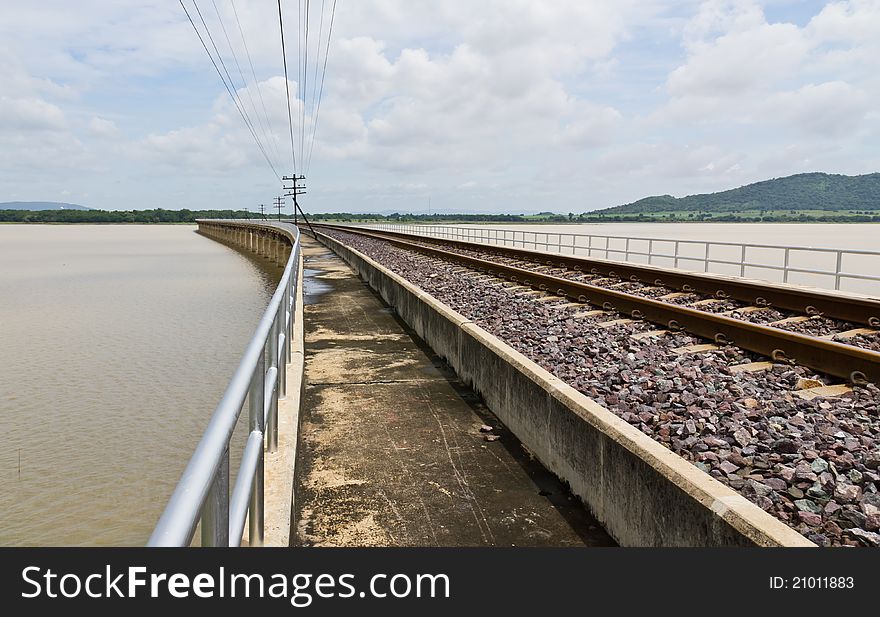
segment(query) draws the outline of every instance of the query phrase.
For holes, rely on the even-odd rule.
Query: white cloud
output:
[[[786,19],[786,1],[764,14],[769,1],[501,0],[374,0],[339,3],[318,131],[309,200],[326,198],[345,210],[367,188],[375,208],[386,201],[402,208],[431,193],[435,209],[460,202],[470,208],[506,209],[511,196],[540,198],[547,208],[611,205],[652,192],[676,193],[719,189],[787,170],[825,169],[862,171],[879,162],[873,145],[880,136],[880,117],[870,105],[880,97],[880,72],[873,69],[880,54],[880,0],[831,1],[811,18]],[[24,193],[30,177],[49,177],[60,185],[80,183],[76,195],[103,183],[109,167],[118,179],[135,178],[144,188],[143,206],[190,194],[189,182],[206,179],[205,200],[234,200],[276,183],[176,2],[137,0],[117,5],[96,1],[3,3],[0,14],[0,191]],[[276,12],[260,3],[236,2],[259,84],[254,83],[230,5],[225,0],[217,2],[244,73],[244,84],[233,62],[227,64],[244,105],[267,152],[283,174],[291,172],[286,91],[280,63]],[[297,96],[296,10],[285,3],[291,95]],[[231,60],[211,3],[199,3],[220,47]],[[303,107],[294,100],[292,114],[297,143]],[[101,170],[97,175],[65,173],[71,169]],[[304,117],[309,128],[315,115],[310,103]],[[309,95],[315,86],[313,68],[308,73]],[[312,2],[316,25],[320,3]]]
[[[100,139],[108,139],[117,137],[119,134],[119,130],[115,122],[95,116],[90,121],[88,127],[89,134]]]
[[[804,61],[812,45],[803,30],[793,24],[781,23],[771,24],[766,22],[759,6],[753,2],[728,2],[712,1],[704,4],[699,13],[686,29],[687,62],[670,73],[667,86],[673,96],[691,95],[720,97],[736,95],[787,79]]]
[[[61,109],[57,106],[35,97],[24,97],[14,98],[6,96],[0,96],[0,131],[8,132],[58,131],[66,129],[66,122],[64,114]]]
[[[807,133],[826,138],[840,138],[859,129],[871,107],[871,100],[865,92],[845,82],[834,81],[816,85],[808,84],[795,91],[777,93],[768,99],[766,105],[767,115],[782,123],[787,123]]]

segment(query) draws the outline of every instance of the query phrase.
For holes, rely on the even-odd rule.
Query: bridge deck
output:
[[[338,257],[313,241],[305,241],[305,375],[292,544],[335,546],[474,546],[483,545],[584,546],[613,545],[608,536],[552,474],[531,459],[519,443],[467,387],[448,369]],[[491,425],[500,439],[488,442],[480,426]]]

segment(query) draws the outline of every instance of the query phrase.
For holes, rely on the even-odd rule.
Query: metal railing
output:
[[[544,251],[646,264],[722,274],[749,275],[767,278],[769,272],[778,273],[776,281],[790,283],[792,274],[811,275],[820,280],[810,282],[818,286],[842,290],[842,280],[872,282],[872,289],[859,291],[880,291],[880,252],[875,251],[678,239],[670,239],[493,228],[438,225],[374,223],[357,226],[379,230],[403,232],[414,235],[526,248]],[[861,265],[861,271],[846,270]]]
[[[197,525],[201,520],[201,546],[240,546],[246,518],[249,523],[249,545],[262,546],[264,534],[264,440],[269,453],[278,449],[278,398],[286,395],[286,366],[290,359],[291,335],[295,310],[294,304],[299,281],[300,234],[298,229],[289,225],[262,222],[254,227],[278,227],[292,240],[292,248],[279,283],[210,421],[148,542],[148,546],[187,546],[191,544]],[[229,494],[229,446],[246,399],[248,404],[248,435],[233,491]],[[237,220],[236,225],[248,225]]]

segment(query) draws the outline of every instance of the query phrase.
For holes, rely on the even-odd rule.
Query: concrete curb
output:
[[[803,536],[624,421],[408,281],[368,257],[330,237],[319,233],[322,242],[352,266],[440,356],[445,358],[463,380],[482,396],[488,406],[545,466],[563,480],[622,546],[816,546]]]

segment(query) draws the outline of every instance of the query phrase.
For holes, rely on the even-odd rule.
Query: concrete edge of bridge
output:
[[[358,251],[320,232],[320,241],[346,261],[392,307],[409,326],[455,369],[460,378],[482,396],[485,402],[542,464],[566,482],[617,542],[624,546],[774,546],[805,547],[816,546],[802,535],[646,435],[419,288]]]

